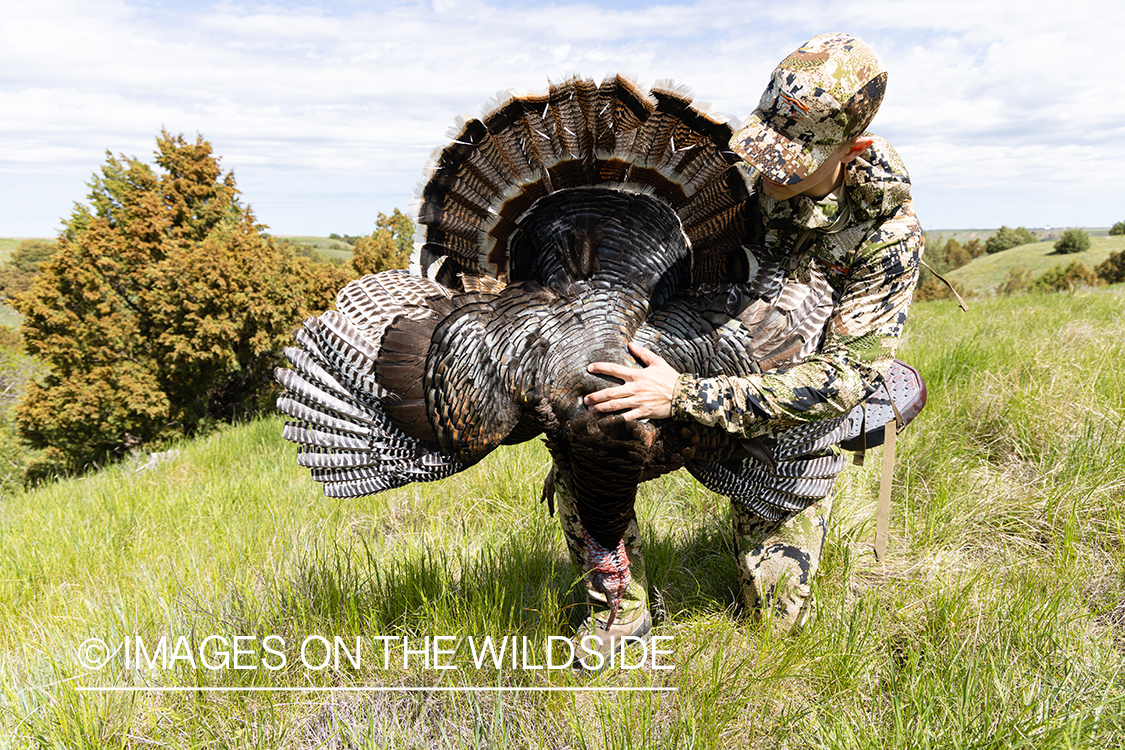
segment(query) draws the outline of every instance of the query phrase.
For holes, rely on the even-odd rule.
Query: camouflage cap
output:
[[[887,70],[870,47],[855,37],[841,33],[829,33],[813,37],[777,66],[756,110],[730,141],[731,148],[757,170],[778,184],[794,184],[807,178],[826,160],[840,143],[862,134],[878,110],[886,86]]]

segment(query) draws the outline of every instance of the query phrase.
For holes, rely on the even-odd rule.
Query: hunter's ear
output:
[[[852,161],[873,144],[873,139],[867,138],[858,138],[850,141],[850,146],[841,158],[841,163],[846,164]]]

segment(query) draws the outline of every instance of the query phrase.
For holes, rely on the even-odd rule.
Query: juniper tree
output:
[[[1104,283],[1111,284],[1120,283],[1125,281],[1125,251],[1118,251],[1110,254],[1107,259],[1100,264],[1095,269],[1096,274]]]
[[[380,272],[384,270],[406,268],[412,247],[415,227],[411,219],[396,208],[390,216],[379,212],[376,222],[376,231],[369,236],[360,237],[353,244],[353,266],[358,276]]]
[[[301,258],[274,242],[239,199],[233,174],[222,171],[209,143],[199,136],[193,144],[164,132],[158,137],[154,166],[112,153],[90,183],[89,206],[77,204],[63,231],[53,258],[44,265],[30,291],[16,298],[16,308],[25,316],[22,331],[28,351],[44,360],[50,371],[42,382],[31,387],[16,413],[21,435],[32,447],[45,449],[43,460],[28,470],[32,478],[53,473],[79,471],[161,436],[192,433],[209,423],[249,415],[269,399],[273,388],[270,375],[294,326],[308,313],[326,308],[348,275],[338,267]]]
[[[1061,237],[1054,245],[1055,254],[1071,254],[1085,251],[1089,249],[1091,245],[1091,241],[1088,233],[1081,229],[1067,229]]]

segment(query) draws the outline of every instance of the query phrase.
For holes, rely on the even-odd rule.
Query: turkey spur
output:
[[[613,607],[629,582],[622,537],[633,516],[637,486],[643,481],[684,466],[706,486],[771,518],[787,516],[830,494],[844,458],[823,449],[839,440],[846,426],[843,418],[801,425],[752,439],[678,420],[630,421],[586,409],[582,397],[615,382],[586,371],[592,361],[639,367],[627,347],[635,340],[683,373],[743,375],[785,367],[816,351],[834,301],[832,290],[816,263],[801,282],[788,279],[781,260],[766,255],[746,178],[728,149],[732,126],[694,106],[685,91],[663,84],[646,93],[619,76],[603,82],[569,79],[540,96],[511,96],[480,118],[461,123],[450,144],[435,152],[430,176],[421,189],[420,234],[410,271],[388,271],[353,281],[338,294],[336,309],[306,320],[286,354],[293,367],[276,373],[285,390],[277,405],[289,417],[283,437],[300,445],[298,459],[334,498],[366,495],[414,482],[443,479],[478,462],[495,448],[543,436],[572,496],[593,552],[590,573]]]

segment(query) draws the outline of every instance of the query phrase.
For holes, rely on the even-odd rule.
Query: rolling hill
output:
[[[1085,252],[1067,255],[1055,254],[1053,240],[1019,246],[1002,252],[978,257],[965,266],[949,272],[946,276],[952,281],[957,281],[976,293],[988,293],[1003,282],[1010,268],[1019,267],[1032,271],[1036,277],[1057,264],[1069,265],[1072,261],[1080,261],[1092,269],[1106,259],[1112,252],[1125,251],[1125,236],[1105,237],[1091,237],[1091,248]]]

